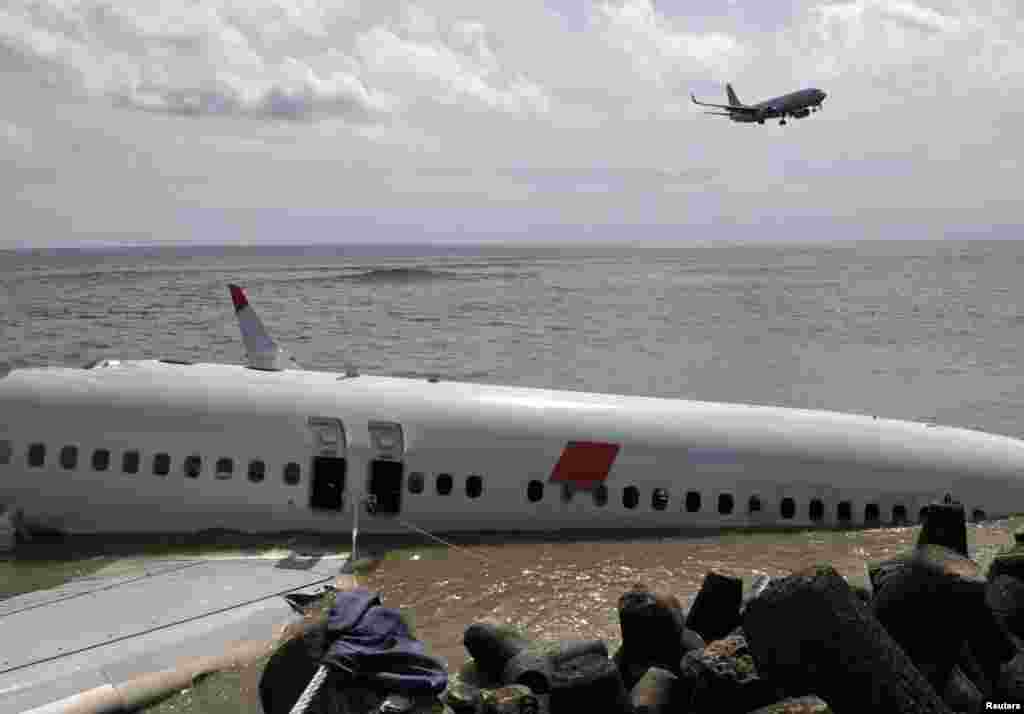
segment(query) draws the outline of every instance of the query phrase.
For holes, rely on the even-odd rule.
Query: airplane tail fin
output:
[[[246,350],[248,366],[255,369],[274,371],[280,371],[290,368],[298,368],[298,363],[292,355],[276,344],[267,332],[262,322],[250,305],[241,287],[231,284],[229,288]]]
[[[726,86],[726,91],[729,103],[734,106],[744,106],[736,94],[731,84],[727,83]]]

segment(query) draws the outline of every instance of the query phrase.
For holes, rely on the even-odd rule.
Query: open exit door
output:
[[[389,422],[371,421],[368,425],[373,453],[368,468],[368,494],[374,503],[373,514],[378,517],[394,516],[400,514],[404,474],[404,436],[401,424]]]
[[[314,453],[311,466],[310,507],[315,510],[328,511],[341,511],[344,507],[344,499],[347,471],[347,459],[345,433],[342,422],[338,419],[319,417],[311,417],[308,422],[314,438]]]

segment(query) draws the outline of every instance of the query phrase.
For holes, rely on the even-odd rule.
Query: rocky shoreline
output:
[[[1024,695],[1024,535],[993,560],[986,574],[968,557],[964,508],[955,502],[929,505],[917,545],[899,556],[868,565],[869,588],[852,587],[827,564],[779,578],[757,577],[745,598],[742,579],[710,572],[687,612],[673,594],[653,592],[640,583],[619,598],[618,613],[623,643],[612,655],[602,639],[535,641],[510,628],[480,622],[467,627],[462,641],[472,660],[450,679],[441,696],[396,697],[386,692],[347,687],[337,679],[312,701],[306,712],[314,714],[383,711],[449,712],[453,714],[569,714],[672,714],[734,712],[741,714],[802,714],[891,712],[911,714],[1021,710]],[[264,670],[260,690],[265,714],[286,713],[318,667],[301,638],[280,649]]]

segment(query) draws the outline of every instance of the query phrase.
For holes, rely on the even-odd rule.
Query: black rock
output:
[[[677,597],[650,592],[640,584],[620,597],[618,604],[618,611],[623,643],[615,654],[614,660],[627,689],[632,689],[649,667],[656,666],[673,672],[677,671],[680,658],[690,649],[704,646],[703,640],[695,633],[685,628],[682,608]]]
[[[628,690],[632,690],[650,668],[655,665],[648,660],[639,656],[632,658],[628,656],[625,650],[621,645],[613,655],[613,662],[619,671],[624,687]],[[678,672],[678,663],[673,667],[664,669],[674,672]]]
[[[582,711],[591,714],[629,714],[632,705],[617,668],[609,657],[594,653],[584,655],[556,663],[551,675],[550,714],[575,714]]]
[[[1007,575],[1012,576],[1024,581],[1024,545],[1016,543],[1013,547],[997,554],[990,564],[987,575],[989,580],[993,580],[1001,575]]]
[[[998,665],[995,671],[995,679],[988,673],[974,652],[970,642],[965,640],[957,661],[957,666],[972,682],[986,699],[991,699],[994,695],[993,683],[998,677]]]
[[[533,643],[510,659],[503,668],[500,681],[505,685],[519,684],[527,686],[536,694],[548,694],[551,689],[551,675],[562,663],[586,655],[596,654],[607,659],[608,653],[606,644],[600,640],[588,640],[578,641],[567,640],[563,641]]]
[[[758,574],[753,578],[749,592],[743,596],[740,608],[740,616],[744,612],[749,602],[758,597],[772,580],[771,576],[764,574]]]
[[[698,593],[691,606],[685,622],[686,627],[701,635],[705,641],[710,642],[726,636],[740,624],[740,609],[742,602],[742,579],[710,572],[706,576]]]
[[[851,588],[855,595],[866,605],[870,605],[873,598],[873,590],[860,586],[852,586]]]
[[[684,711],[701,712],[735,711],[745,712],[776,701],[784,697],[785,693],[776,686],[760,677],[744,635],[737,634],[709,643],[704,649],[690,652],[684,656],[679,666],[680,672],[678,689],[680,702]]]
[[[978,714],[984,710],[985,697],[975,684],[970,680],[958,666],[954,666],[943,694],[943,699],[951,709],[961,714]]]
[[[628,656],[624,647],[620,646],[614,655],[613,660],[619,669],[625,686],[629,691],[637,684],[647,670],[652,667],[659,667],[674,673],[678,674],[679,660],[689,652],[703,649],[706,644],[699,634],[684,628],[679,648],[680,658],[669,666],[660,661],[656,661],[647,655],[643,648],[635,648],[636,652],[630,651]]]
[[[990,580],[986,589],[986,601],[989,607],[1008,631],[1019,637],[1024,636],[1024,582],[1013,576],[1002,574]]]
[[[971,650],[989,682],[994,685],[999,679],[1002,665],[1014,658],[1021,649],[1021,642],[1011,631],[1005,617],[1013,614],[1018,589],[1015,581],[1005,580],[1011,576],[999,575],[993,580],[987,583],[984,596],[985,604],[972,614],[968,640]],[[970,677],[971,672],[965,671]]]
[[[467,628],[464,634],[463,643],[482,673],[495,679],[500,679],[505,666],[509,660],[523,650],[530,646],[532,642],[510,628],[502,627],[487,623],[474,623]]]
[[[743,624],[759,675],[792,693],[813,693],[825,700],[837,714],[861,714],[865,712],[887,712],[893,714],[949,714],[950,710],[910,659],[833,568],[820,565],[774,582],[746,609]]]
[[[630,698],[634,714],[671,714],[681,709],[676,700],[677,684],[678,680],[677,676],[668,670],[657,667],[650,667],[640,680],[632,689]]]
[[[971,615],[979,618],[983,604],[985,584],[976,564],[955,552],[940,546],[930,545],[917,547],[909,554],[886,564],[885,576],[879,577],[871,605],[874,615],[932,684],[936,691],[943,691],[971,628]],[[959,613],[959,617],[947,617],[947,613]]]
[[[924,508],[924,520],[918,540],[918,545],[937,545],[945,547],[959,553],[964,557],[968,556],[966,532],[966,519],[963,505],[959,503],[933,503]]]
[[[1011,660],[1002,666],[999,678],[996,687],[996,694],[995,699],[1001,702],[1016,704],[1024,704],[1024,652],[1018,654]]]
[[[681,638],[684,627],[682,608],[677,598],[652,592],[638,585],[619,598],[618,611],[623,647],[628,651],[636,647],[642,649],[648,659],[657,662],[673,663],[678,661]]]

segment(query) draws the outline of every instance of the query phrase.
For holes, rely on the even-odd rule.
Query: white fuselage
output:
[[[948,494],[964,503],[967,512],[994,518],[1024,511],[1024,441],[974,431],[830,412],[368,376],[293,370],[270,372],[223,364],[178,365],[146,360],[91,368],[17,369],[0,379],[0,503],[22,509],[28,522],[73,533],[185,533],[219,528],[253,532],[313,531],[342,532],[352,529],[354,506],[371,494],[378,495],[378,513],[360,512],[360,531],[401,534],[411,525],[431,531],[551,531],[569,529],[666,529],[887,524],[903,515],[915,523],[921,507]],[[607,475],[571,486],[550,480],[569,442],[595,442],[619,447]],[[125,473],[125,453],[138,452],[137,473]],[[382,427],[396,443],[382,445],[374,435]],[[592,489],[603,477],[605,502]]]

